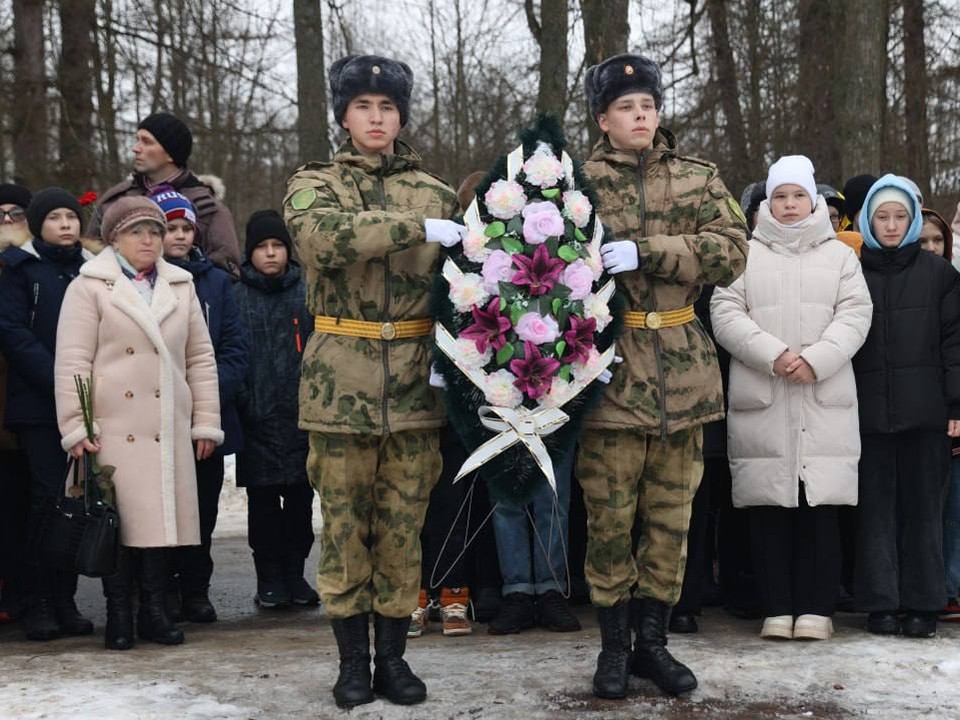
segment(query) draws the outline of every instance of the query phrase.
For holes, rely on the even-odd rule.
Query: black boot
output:
[[[290,605],[290,594],[284,577],[281,557],[254,552],[253,556],[257,578],[257,592],[254,599],[257,605],[264,608],[271,608],[284,607]]]
[[[94,629],[93,623],[81,615],[75,603],[75,595],[77,590],[78,576],[73,573],[58,572],[52,573],[54,586],[54,610],[62,634],[82,636],[92,634]]]
[[[581,625],[578,619],[571,611],[567,600],[559,591],[551,590],[537,597],[536,603],[537,619],[540,626],[555,632],[572,632],[581,630]]]
[[[183,618],[192,623],[209,623],[216,622],[218,618],[216,610],[210,601],[208,587],[192,590],[182,589],[181,594],[181,611]]]
[[[331,619],[331,624],[338,646],[340,661],[338,678],[333,690],[334,699],[338,707],[349,708],[374,701],[375,697],[371,688],[371,679],[369,641],[369,617],[367,612],[341,619]]]
[[[51,580],[52,573],[42,568],[36,566],[31,569],[30,576],[30,593],[25,614],[23,620],[23,626],[28,640],[49,641],[61,637],[61,630],[55,614],[52,585]]]
[[[922,612],[908,610],[902,624],[902,632],[904,636],[914,638],[932,638],[936,636],[937,623],[938,613]]]
[[[690,634],[698,632],[698,624],[695,615],[691,614],[682,614],[673,613],[670,618],[669,629],[670,633],[683,634]]]
[[[117,570],[113,575],[102,578],[103,592],[106,599],[107,618],[104,642],[106,649],[125,650],[133,648],[135,643],[132,602],[131,549],[121,546],[118,556]]]
[[[317,593],[304,578],[304,572],[305,558],[287,555],[283,559],[283,573],[291,604],[302,606],[316,606],[321,602]]]
[[[649,598],[636,599],[636,629],[637,635],[631,668],[635,675],[652,680],[663,692],[676,696],[697,688],[697,680],[689,668],[675,660],[666,648],[667,641],[666,632],[671,608],[667,603]]]
[[[868,613],[867,626],[867,630],[871,633],[881,635],[898,635],[902,627],[895,611],[876,611]]]
[[[525,593],[516,592],[510,593],[503,597],[498,614],[488,626],[488,634],[495,635],[501,635],[518,633],[535,626],[536,622],[536,611],[533,595]]]
[[[629,607],[627,603],[622,602],[611,607],[598,607],[597,612],[601,634],[602,648],[597,660],[597,668],[593,680],[593,692],[596,697],[610,699],[621,699],[625,697],[627,688],[628,670],[630,659],[630,644]]]
[[[410,621],[410,615],[400,618],[388,618],[375,613],[374,619],[375,635],[375,648],[373,688],[378,695],[383,695],[394,704],[407,705],[414,704],[424,701],[426,697],[426,686],[413,672],[403,658]]]
[[[137,620],[137,633],[139,638],[167,645],[183,644],[184,635],[173,623],[166,612],[165,595],[167,579],[167,565],[166,550],[162,548],[144,548],[139,551],[139,559],[140,603]]]

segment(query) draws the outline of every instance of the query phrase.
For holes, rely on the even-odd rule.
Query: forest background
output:
[[[254,209],[279,206],[287,177],[305,160],[329,158],[342,139],[329,110],[326,67],[345,53],[378,53],[409,62],[416,76],[410,123],[402,136],[424,155],[427,167],[455,185],[473,170],[484,169],[516,143],[517,131],[543,109],[563,117],[572,155],[585,160],[598,132],[586,109],[582,80],[586,67],[611,54],[630,50],[658,60],[664,70],[665,106],[661,122],[678,134],[681,152],[715,161],[736,196],[748,182],[764,178],[768,164],[782,154],[803,153],[814,159],[818,180],[839,187],[853,174],[893,171],[914,178],[932,206],[951,219],[960,193],[960,0],[481,0],[0,0],[0,182],[16,179],[34,188],[57,183],[79,194],[105,189],[128,175],[137,120],[158,109],[173,112],[191,125],[195,141],[191,170],[220,176],[239,225]]]

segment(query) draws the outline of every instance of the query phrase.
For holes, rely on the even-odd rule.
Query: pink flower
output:
[[[597,324],[595,319],[582,319],[575,315],[571,314],[570,319],[570,329],[564,333],[563,338],[567,343],[566,353],[561,360],[567,363],[575,362],[586,363],[590,357],[590,353],[594,348],[594,336]]]
[[[582,229],[589,223],[592,210],[592,206],[586,195],[579,191],[574,190],[564,192],[562,196],[564,208],[564,216],[572,220],[575,226]]]
[[[544,358],[537,346],[529,342],[525,342],[524,347],[525,358],[510,361],[510,370],[516,377],[514,385],[533,400],[550,391],[553,377],[559,369],[561,364],[558,360],[551,358]]]
[[[523,209],[522,214],[524,218],[523,229],[524,240],[530,244],[540,244],[544,242],[550,237],[561,237],[564,232],[563,217],[555,204],[551,202],[536,202],[528,205]]]
[[[514,408],[520,405],[523,401],[523,396],[521,392],[515,385],[515,377],[508,369],[500,369],[495,372],[487,374],[483,390],[487,402],[492,406]]]
[[[502,250],[493,250],[484,261],[481,272],[484,280],[484,288],[492,295],[499,295],[499,281],[510,282],[514,274],[513,260],[511,255]]]
[[[570,288],[571,292],[570,298],[574,300],[583,300],[590,294],[594,280],[594,274],[592,269],[585,263],[583,259],[577,259],[564,270],[560,278],[560,282]]]
[[[538,245],[531,259],[519,253],[513,255],[513,262],[519,269],[512,277],[511,282],[516,285],[527,285],[531,296],[537,297],[548,293],[556,284],[566,264],[561,258],[551,258],[545,245]]]
[[[485,288],[483,280],[479,274],[473,273],[466,273],[454,280],[450,284],[449,298],[459,312],[468,312],[473,306],[481,305],[488,300],[491,294]]]
[[[603,271],[602,257],[598,247],[595,246],[591,243],[588,247],[589,256],[585,261],[592,271],[595,280],[599,280],[601,278]]]
[[[486,353],[488,345],[497,350],[503,347],[506,341],[505,333],[511,328],[510,319],[502,315],[499,310],[499,298],[493,298],[485,310],[475,307],[470,310],[475,322],[459,332],[459,338],[474,340],[477,352]]]
[[[612,320],[612,315],[608,303],[601,300],[599,296],[595,294],[590,294],[584,301],[584,314],[586,318],[595,320],[597,332],[602,332],[609,324]]]
[[[490,187],[484,197],[484,201],[490,214],[502,220],[509,220],[521,212],[526,204],[527,200],[522,187],[519,183],[513,180],[506,180],[502,179],[494,182]]]
[[[544,188],[552,187],[563,177],[564,173],[562,162],[555,156],[549,145],[541,142],[535,151],[524,164],[523,169],[528,183]]]
[[[539,312],[528,312],[520,317],[515,327],[518,336],[521,340],[531,342],[538,345],[544,343],[556,341],[560,333],[557,321],[552,316],[542,317]]]
[[[489,239],[481,232],[477,232],[473,230],[469,230],[464,237],[462,241],[462,245],[465,256],[473,262],[482,263],[491,254],[491,250],[485,246]]]

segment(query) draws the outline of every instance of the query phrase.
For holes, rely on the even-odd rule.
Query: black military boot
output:
[[[61,637],[61,631],[54,609],[53,589],[51,583],[51,573],[43,568],[35,566],[30,569],[30,590],[25,614],[22,623],[27,639],[39,641],[49,641]]]
[[[410,621],[410,615],[400,618],[388,618],[375,613],[374,619],[375,635],[375,648],[373,688],[378,695],[383,695],[394,704],[407,705],[414,704],[424,701],[426,697],[426,686],[413,672],[403,658]]]
[[[291,603],[300,606],[316,606],[321,602],[317,593],[304,578],[304,572],[305,558],[289,555],[285,555],[283,559],[283,573]]]
[[[132,603],[131,549],[122,546],[119,551],[116,571],[113,575],[102,578],[103,592],[106,602],[107,617],[104,642],[106,649],[127,650],[135,647],[135,639]]]
[[[257,592],[254,599],[257,605],[264,608],[275,608],[288,606],[291,600],[290,593],[285,580],[281,558],[277,556],[254,552],[253,556],[257,578]]]
[[[181,589],[181,613],[183,618],[192,623],[209,623],[216,622],[218,618],[216,610],[210,601],[208,588],[199,588],[195,589]]]
[[[637,636],[630,670],[637,676],[650,679],[664,692],[676,696],[697,688],[697,679],[688,667],[675,660],[666,648],[667,640],[666,633],[671,608],[667,603],[649,598],[636,599],[635,626]]]
[[[138,551],[140,565],[138,577],[140,584],[140,603],[137,620],[137,633],[140,639],[147,640],[166,645],[176,645],[184,642],[184,634],[178,630],[167,614],[165,595],[167,579],[167,563],[166,550],[162,548],[145,548]]]
[[[602,648],[597,660],[597,668],[593,680],[593,692],[596,697],[610,699],[622,699],[626,695],[631,646],[629,615],[629,606],[625,601],[611,607],[598,607],[597,612],[601,634]]]
[[[371,679],[369,643],[369,621],[367,612],[341,619],[331,619],[331,625],[338,645],[340,660],[338,679],[333,689],[334,698],[338,707],[349,708],[374,701],[375,697],[371,688]]]
[[[75,595],[77,590],[78,580],[77,574],[57,571],[51,574],[54,591],[54,611],[62,634],[82,636],[92,634],[94,629],[93,622],[81,615],[75,603]]]

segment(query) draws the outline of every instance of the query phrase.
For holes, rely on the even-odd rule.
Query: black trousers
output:
[[[222,456],[214,456],[205,460],[196,462],[196,469],[200,531],[200,545],[179,547],[169,551],[168,563],[170,572],[177,577],[181,591],[185,593],[204,591],[209,587],[214,565],[211,554],[212,536],[218,517],[219,498],[222,490],[224,474],[224,460]]]
[[[454,485],[453,480],[466,458],[466,450],[453,430],[446,428],[441,431],[441,452],[443,460],[443,469],[439,480],[432,490],[421,534],[421,587],[427,589],[428,595],[438,594],[440,587],[459,588],[469,585],[466,569],[474,548],[464,548],[468,535],[468,518],[475,528],[477,521],[477,502],[469,503],[469,519],[467,507],[462,507],[473,481],[472,477],[464,477]]]
[[[951,442],[942,429],[888,434],[863,435],[859,470],[859,495],[855,573],[855,592],[857,608],[863,611],[892,611],[900,608],[923,612],[936,612],[942,608],[946,595],[942,541],[942,513],[947,484]]]
[[[65,489],[67,455],[60,445],[61,437],[58,428],[54,425],[34,425],[17,428],[17,438],[26,457],[30,477],[29,484],[28,544],[26,559],[33,566],[36,562],[33,547],[36,541],[41,509],[46,498],[63,497]]]
[[[752,554],[749,508],[735,508],[732,503],[732,480],[727,458],[704,458],[704,480],[708,477],[712,492],[717,501],[716,542],[720,586],[725,607],[734,612],[751,615],[759,612],[760,599]]]
[[[312,508],[314,489],[308,484],[272,485],[246,488],[248,500],[248,544],[255,554],[265,557],[292,557],[304,560],[309,554],[314,541],[312,525]]]
[[[829,616],[833,614],[839,589],[841,570],[841,550],[837,506],[827,505],[811,507],[807,504],[801,485],[800,506],[796,508],[762,506],[749,509],[754,562],[761,600],[762,613],[765,617],[810,614]]]
[[[674,614],[695,615],[700,614],[704,592],[712,576],[712,567],[714,538],[710,535],[713,477],[707,472],[706,463],[703,476],[692,503],[691,519],[688,531],[686,564],[680,598],[673,610]]]
[[[2,581],[2,596],[4,603],[13,602],[26,593],[26,583],[24,561],[27,538],[27,523],[30,504],[30,486],[29,471],[26,458],[22,451],[18,449],[0,451],[0,581]]]

